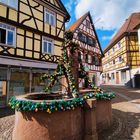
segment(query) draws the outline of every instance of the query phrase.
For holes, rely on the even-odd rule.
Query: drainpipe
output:
[[[132,79],[131,74],[131,64],[129,62],[128,67],[129,65],[129,70],[130,82],[130,87],[133,87]],[[127,53],[131,52],[130,51],[130,32],[128,32],[128,45],[127,43],[128,47],[126,48],[128,48],[127,52],[128,51]],[[129,60],[129,55],[128,57],[128,62]]]
[[[8,64],[7,73],[7,87],[6,91],[7,89],[6,93],[7,91],[6,98],[6,105],[8,105],[9,99],[10,96],[8,95],[10,94],[9,91],[10,87],[10,83],[11,71],[10,66]]]

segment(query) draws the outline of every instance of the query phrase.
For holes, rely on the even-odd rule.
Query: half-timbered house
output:
[[[103,74],[102,79],[103,77],[103,83],[108,84],[121,85],[125,85],[133,87],[140,86],[139,82],[140,78],[140,51],[139,53],[140,47],[139,49],[140,42],[138,43],[139,39],[140,41],[139,34],[138,25],[140,25],[140,13],[133,13],[124,23],[113,38],[105,49],[104,52],[105,57],[102,59],[103,65]],[[138,78],[138,82],[136,82],[137,80]]]
[[[94,24],[91,17],[90,12],[88,12],[80,18],[73,24],[67,29],[71,31],[74,33],[73,41],[79,44],[79,53],[78,55],[80,59],[81,62],[82,60],[82,63],[90,78],[95,85],[98,86],[100,85],[100,75],[102,71],[101,60],[101,59],[103,55],[99,40],[98,39],[95,29]],[[86,87],[86,81],[79,78],[79,85],[81,88]]]
[[[65,28],[65,23],[69,20],[70,16],[69,14],[60,0],[0,0],[0,106],[6,104],[10,96],[15,95],[23,94],[29,92],[34,92],[41,91],[43,86],[39,79],[42,73],[50,73],[56,68],[58,60],[61,54],[61,46],[63,39]]]

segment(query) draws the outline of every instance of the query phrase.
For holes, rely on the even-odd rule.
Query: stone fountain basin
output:
[[[73,140],[73,139],[77,140],[81,140],[83,136],[83,120],[82,109],[83,108],[79,107],[74,110],[53,112],[52,114],[49,114],[45,111],[37,111],[39,112],[31,111],[15,111],[15,124],[13,132],[12,140]],[[40,102],[47,101],[45,102],[50,103],[55,100],[56,101],[61,101],[62,99],[62,94],[54,93],[50,95],[49,95],[45,93],[30,93],[32,94],[28,94],[16,97],[17,100]],[[72,98],[70,99],[63,99],[64,100],[68,101],[72,100]]]
[[[67,111],[60,111],[54,112],[51,114],[49,114],[45,111],[37,111],[39,112],[31,111],[15,111],[15,124],[13,132],[12,140],[83,140],[90,140],[94,139],[97,140],[98,138],[97,132],[110,127],[112,123],[112,116],[111,101],[99,101],[95,99],[87,99],[86,104],[85,103],[84,108],[78,107],[76,109]],[[21,96],[17,96],[16,99],[20,100],[24,100],[37,102],[41,102],[45,101],[41,97],[45,98],[47,103],[51,103],[53,98],[57,101],[61,101],[63,96],[59,95],[61,94],[55,93],[51,95],[46,95],[46,93],[32,93],[30,94],[23,95]],[[72,98],[70,99],[62,99],[68,101],[72,100]]]

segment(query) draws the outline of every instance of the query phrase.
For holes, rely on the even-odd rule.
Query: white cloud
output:
[[[96,22],[95,26],[96,26],[97,29],[111,30],[118,29],[124,22],[126,18],[128,18],[131,13],[136,12],[140,12],[140,0],[77,0],[77,3],[75,11],[76,17],[77,18],[81,17],[84,14],[89,11],[90,11],[93,18],[93,22]],[[97,22],[95,21],[99,19],[100,18],[99,22],[98,20]]]

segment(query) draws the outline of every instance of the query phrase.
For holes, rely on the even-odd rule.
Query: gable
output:
[[[85,20],[82,20],[84,21],[80,24],[79,29],[83,31],[87,34],[91,36],[95,37],[95,33],[93,28],[92,25],[92,24],[88,15]],[[87,21],[89,25],[88,24],[89,28],[88,29],[87,25]]]
[[[75,36],[77,40],[78,38],[78,33],[80,32],[88,37],[89,37],[96,41],[96,46],[94,48],[95,52],[96,52],[103,55],[102,49],[101,48],[100,43],[98,39],[98,37],[96,33],[95,28],[90,14],[89,12],[83,16],[79,19],[71,26],[70,26],[69,30],[73,31],[74,33],[74,38]],[[83,46],[83,45],[81,42],[82,46]],[[86,49],[86,46],[85,47]]]

